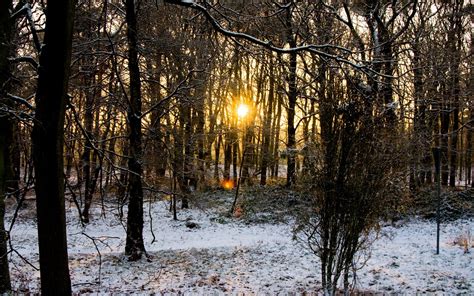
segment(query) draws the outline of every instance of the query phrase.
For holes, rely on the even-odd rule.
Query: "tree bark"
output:
[[[289,63],[288,94],[287,123],[287,186],[290,187],[294,185],[296,181],[296,129],[294,124],[295,112],[297,97],[297,83],[296,79],[297,77],[296,73],[297,63],[297,53],[292,51],[289,55]],[[292,19],[290,10],[288,10],[287,19],[288,41],[290,48],[295,48],[297,44],[293,31]]]
[[[4,228],[5,204],[5,184],[8,167],[6,163],[6,158],[8,158],[9,146],[7,141],[7,129],[10,124],[10,120],[8,114],[0,113],[0,294],[11,292],[11,285],[7,252],[7,242],[8,238]],[[1,2],[0,3],[0,40],[4,40],[0,44],[0,87],[0,102],[4,100],[4,94],[2,88],[6,88],[8,85],[7,81],[11,78],[11,67],[8,58],[11,52],[11,43],[12,23],[10,19],[10,12],[12,9],[12,0],[6,0]]]
[[[72,37],[75,3],[73,0],[63,0],[65,1],[48,2],[46,13],[46,25],[44,41],[41,52],[38,85],[36,95],[36,108],[34,124],[32,135],[33,149],[33,156],[35,167],[35,184],[38,226],[39,252],[40,262],[41,292],[45,295],[71,295],[71,284],[69,275],[64,198],[63,145],[65,112],[70,66]]]
[[[450,162],[449,185],[451,187],[455,187],[456,183],[457,153],[458,155],[458,143],[460,102],[460,68],[462,44],[462,21],[459,16],[462,9],[462,1],[455,3],[457,4],[453,10],[453,19],[451,22],[452,30],[449,34],[448,41],[448,48],[450,48],[450,73],[449,82],[451,95],[453,116],[452,121],[453,123],[451,137]]]
[[[260,185],[266,185],[267,179],[267,169],[270,162],[271,155],[270,152],[271,130],[272,116],[273,107],[274,103],[274,93],[275,77],[273,69],[270,68],[269,71],[270,71],[269,84],[269,90],[267,104],[267,111],[264,115],[263,137],[261,159],[261,174]],[[270,67],[272,63],[270,61]]]
[[[279,173],[279,154],[280,132],[280,126],[282,110],[282,104],[281,100],[282,100],[281,96],[277,95],[276,106],[276,115],[273,121],[273,126],[272,141],[270,150],[271,150],[273,155],[272,170],[272,177],[277,178]]]
[[[128,108],[127,117],[129,125],[129,148],[130,156],[128,161],[129,177],[128,190],[129,196],[125,253],[131,261],[139,260],[145,251],[143,236],[143,202],[142,173],[142,160],[143,156],[142,145],[141,114],[142,103],[141,100],[140,75],[138,56],[138,38],[135,0],[126,0],[125,4],[127,29],[128,55],[128,64],[130,80],[129,107]]]

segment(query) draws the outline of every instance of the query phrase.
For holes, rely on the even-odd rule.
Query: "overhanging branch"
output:
[[[287,48],[276,46],[270,41],[266,41],[245,33],[233,31],[225,28],[214,18],[206,7],[191,0],[164,0],[164,2],[194,9],[198,11],[210,22],[214,29],[225,36],[244,40],[267,49],[271,51],[283,54],[287,54],[297,52],[311,52],[316,54],[321,57],[345,64],[349,65],[354,68],[380,75],[365,65],[354,62],[340,56],[323,51],[323,49],[336,49],[351,54],[354,52],[346,48],[334,45],[328,44],[317,45],[311,44]]]

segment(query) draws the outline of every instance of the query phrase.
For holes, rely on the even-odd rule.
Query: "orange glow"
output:
[[[233,189],[234,187],[234,182],[231,180],[223,180],[221,183],[221,185],[224,189],[229,190]]]

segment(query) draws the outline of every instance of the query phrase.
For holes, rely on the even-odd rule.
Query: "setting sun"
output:
[[[237,109],[237,114],[239,118],[243,118],[246,117],[249,112],[249,107],[245,104],[240,104]]]
[[[234,182],[231,180],[223,180],[221,183],[221,185],[224,189],[229,190],[233,189],[234,187]]]

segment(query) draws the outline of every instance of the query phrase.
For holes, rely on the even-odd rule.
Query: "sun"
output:
[[[243,103],[239,105],[237,109],[237,114],[239,118],[244,118],[248,115],[249,111],[249,107],[245,104],[243,104]]]
[[[221,183],[221,185],[224,189],[229,190],[233,189],[234,187],[234,182],[231,180],[223,180]]]

